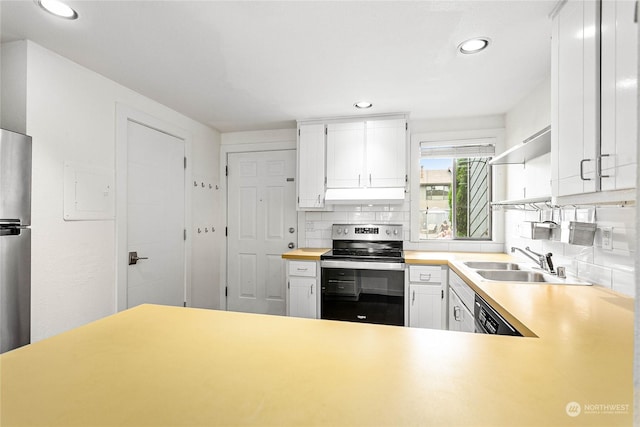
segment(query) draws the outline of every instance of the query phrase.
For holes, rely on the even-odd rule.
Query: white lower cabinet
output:
[[[296,317],[316,318],[316,299],[317,287],[315,278],[311,278],[291,277],[289,280],[289,316]]]
[[[449,297],[447,314],[448,320],[448,330],[475,333],[475,324],[473,312],[475,297],[475,293],[453,270],[449,275]]]
[[[288,261],[287,270],[287,315],[293,317],[317,318],[318,308],[318,288],[320,269],[317,262],[313,261]]]
[[[409,273],[408,304],[407,302],[409,319],[408,324],[411,327],[438,329],[444,329],[446,321],[443,317],[444,296],[443,283],[446,283],[446,269],[439,266],[409,266]]]
[[[472,313],[462,302],[453,289],[449,289],[449,301],[448,320],[449,330],[453,331],[470,332],[474,332],[475,330],[474,317]]]

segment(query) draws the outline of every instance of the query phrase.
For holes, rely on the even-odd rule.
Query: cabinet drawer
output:
[[[455,272],[451,271],[449,275],[449,285],[455,292],[462,302],[466,307],[469,311],[473,312],[475,297],[475,293],[472,288],[463,281]]]
[[[289,261],[288,272],[290,276],[303,276],[316,277],[316,262],[310,261]]]
[[[440,283],[442,280],[442,268],[439,266],[409,266],[409,282]]]

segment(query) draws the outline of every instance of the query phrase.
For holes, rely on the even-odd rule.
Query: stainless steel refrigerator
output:
[[[0,354],[30,343],[31,283],[31,170],[32,148],[31,137],[22,134],[0,129]]]

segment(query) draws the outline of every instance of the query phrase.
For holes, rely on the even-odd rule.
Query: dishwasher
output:
[[[475,298],[474,310],[475,324],[475,333],[500,335],[517,336],[523,336],[516,329],[486,302],[486,301],[476,293]]]

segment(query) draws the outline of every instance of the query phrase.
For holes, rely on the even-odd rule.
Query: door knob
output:
[[[140,260],[145,260],[149,258],[147,257],[139,257],[137,256],[137,252],[133,251],[134,252],[129,252],[129,265],[133,265],[137,264],[137,261]]]
[[[295,232],[295,228],[293,227],[291,227],[288,229],[289,233],[293,233]]]
[[[291,242],[288,244],[288,248],[293,249],[295,246],[296,245],[292,242]]]

